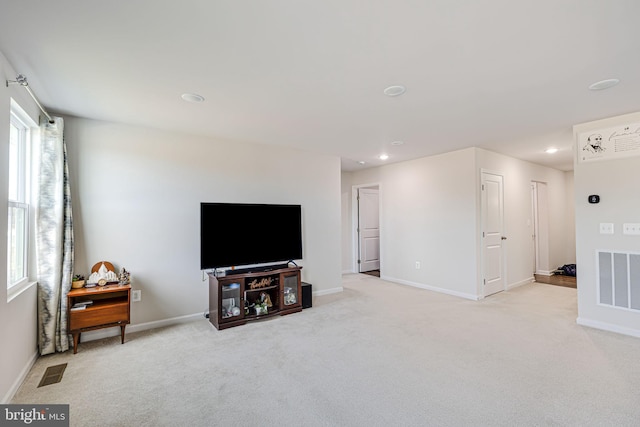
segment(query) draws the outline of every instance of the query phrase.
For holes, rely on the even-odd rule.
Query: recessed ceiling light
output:
[[[558,148],[552,147],[549,148],[544,151],[549,154],[552,154],[557,152],[558,150]]]
[[[386,154],[382,154],[377,157],[381,160],[386,160],[390,157]]]
[[[181,95],[182,99],[189,102],[198,103],[202,102],[206,99],[202,96],[197,94],[191,93],[185,93]]]
[[[405,93],[406,92],[406,88],[404,86],[400,85],[392,85],[394,86],[390,86],[385,89],[384,90],[384,94],[388,96],[393,97],[401,95]]]
[[[364,161],[358,161],[357,163],[361,165],[363,165],[367,163]]]
[[[395,141],[391,142],[391,145],[394,146],[400,146],[404,144],[404,143],[405,142],[397,140],[399,141]]]
[[[607,79],[591,84],[588,88],[593,91],[602,90],[612,87],[618,84],[621,81],[618,79]]]

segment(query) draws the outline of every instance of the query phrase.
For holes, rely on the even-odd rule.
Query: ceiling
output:
[[[572,170],[572,125],[640,110],[640,3],[636,0],[587,1],[581,0],[323,0],[183,0],[179,2],[60,0],[44,6],[40,0],[3,0],[0,22],[0,49],[18,73],[24,74],[41,102],[50,110],[59,113],[203,135],[229,140],[288,146],[341,157],[343,170],[354,170],[384,164],[377,156],[386,151],[391,163],[475,146],[563,170]],[[618,86],[602,91],[588,91],[589,84],[608,78],[620,79]],[[405,85],[406,93],[395,98],[382,94],[389,85]],[[201,104],[182,101],[182,93],[197,93],[206,99]],[[554,156],[543,152],[551,145],[560,149]]]

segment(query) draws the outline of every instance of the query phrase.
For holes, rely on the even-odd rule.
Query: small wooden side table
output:
[[[109,327],[120,326],[121,332],[121,343],[124,344],[125,332],[126,325],[130,323],[130,303],[131,285],[107,284],[108,285],[88,288],[71,289],[67,296],[67,305],[69,332],[73,335],[74,347],[74,354],[76,354],[82,332]],[[85,308],[77,310],[72,309],[75,304],[90,302]]]

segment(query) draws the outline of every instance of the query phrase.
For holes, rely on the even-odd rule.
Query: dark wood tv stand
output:
[[[251,321],[298,312],[302,310],[301,267],[274,266],[275,269],[254,271],[240,270],[239,272],[227,271],[225,276],[219,277],[209,272],[209,321],[219,330],[241,325]]]

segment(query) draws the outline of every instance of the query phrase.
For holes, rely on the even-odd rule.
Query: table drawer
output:
[[[106,304],[89,307],[83,310],[73,311],[70,312],[70,321],[69,330],[75,330],[103,325],[120,322],[129,322],[129,306],[127,302]]]

